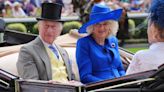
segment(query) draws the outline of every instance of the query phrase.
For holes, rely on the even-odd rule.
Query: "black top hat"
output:
[[[61,18],[62,5],[55,3],[49,3],[45,2],[47,3],[42,3],[42,10],[41,17],[39,18],[35,18],[38,20],[43,20],[56,21],[62,21]]]

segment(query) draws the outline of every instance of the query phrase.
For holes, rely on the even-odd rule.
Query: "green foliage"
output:
[[[25,25],[21,23],[11,23],[13,24],[8,24],[7,27],[7,29],[13,30],[21,32],[27,33],[27,30]]]
[[[138,39],[143,38],[147,38],[147,20],[143,19],[132,19],[134,20],[129,19],[128,23],[129,21],[129,29],[131,38],[136,38],[134,39],[138,38],[136,39],[140,38]],[[138,26],[135,26],[136,25]]]
[[[63,25],[63,29],[62,34],[66,34],[67,33],[72,29],[79,29],[82,25],[80,22],[76,21],[73,21],[69,22],[65,22]]]
[[[135,21],[132,19],[128,19],[129,32],[129,37],[132,38],[133,36],[134,34],[135,36],[135,30],[134,32],[135,26],[136,28]]]
[[[127,50],[133,53],[135,53],[140,50],[145,50],[149,48],[143,48],[145,47],[141,48],[127,48]]]
[[[129,30],[130,29],[131,30],[135,28],[135,21],[131,19],[128,19]]]
[[[147,31],[142,29],[142,30],[135,31],[135,35],[134,33],[133,38],[141,38],[139,39],[143,38],[147,38]]]
[[[37,23],[35,22],[24,22],[23,24],[26,26],[27,30],[28,33],[32,33],[33,31],[33,26]]]
[[[135,18],[137,19],[132,19],[134,20],[136,25],[138,25],[142,23],[145,19],[139,19]]]
[[[147,38],[147,20],[143,19],[145,20],[141,20],[143,21],[138,25],[142,26],[144,26],[138,30],[135,31],[135,36],[134,34],[133,38]]]
[[[39,34],[38,28],[38,24],[36,23],[33,27],[32,31],[30,32],[34,34]]]

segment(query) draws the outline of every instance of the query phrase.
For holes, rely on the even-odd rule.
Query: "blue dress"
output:
[[[81,38],[77,41],[76,54],[76,58],[79,70],[80,78],[81,82],[85,84],[88,83],[100,81],[108,79],[110,79],[118,77],[125,75],[125,73],[122,62],[121,63],[120,55],[118,49],[118,42],[116,37],[112,36],[111,36],[105,40],[105,44],[104,46],[97,44],[93,37],[90,35],[83,38]]]

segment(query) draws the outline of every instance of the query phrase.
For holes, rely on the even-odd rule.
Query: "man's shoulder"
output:
[[[34,42],[32,41],[30,42],[29,42],[23,45],[23,47],[27,47],[26,48],[30,47],[34,45]]]
[[[135,53],[136,54],[145,54],[150,53],[150,50],[148,49],[142,49],[144,50],[140,50]]]
[[[151,56],[151,54],[154,54],[148,49],[143,49],[145,50],[140,50],[135,53],[134,57],[141,58],[145,58]]]
[[[32,49],[36,44],[37,46],[36,40],[37,39],[33,40],[32,41],[25,44],[21,47],[21,49],[24,48],[28,49]]]

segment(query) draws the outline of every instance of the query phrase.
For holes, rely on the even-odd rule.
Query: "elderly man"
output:
[[[61,82],[68,83],[68,81],[75,79],[71,69],[71,64],[68,55],[65,50],[64,50],[59,46],[55,44],[54,45],[54,40],[55,40],[57,36],[59,36],[62,30],[61,15],[62,6],[60,4],[54,3],[43,3],[42,6],[42,13],[40,18],[37,18],[38,22],[38,24],[39,36],[33,41],[23,46],[20,51],[18,59],[17,66],[18,72],[20,76],[21,77],[25,79],[29,79],[44,80]]]

